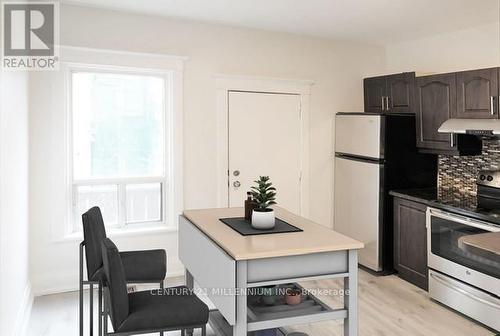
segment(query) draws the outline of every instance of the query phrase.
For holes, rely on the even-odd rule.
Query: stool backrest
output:
[[[111,319],[114,330],[117,330],[118,328],[129,315],[129,302],[127,290],[125,273],[119,252],[114,243],[108,238],[107,238],[102,241],[102,251],[104,270],[107,280],[107,287],[109,291],[109,295],[111,311]]]
[[[88,278],[90,280],[92,276],[103,266],[103,260],[101,246],[102,241],[106,238],[106,233],[102,215],[99,207],[93,207],[82,215],[83,231],[85,246],[85,251],[87,268]]]

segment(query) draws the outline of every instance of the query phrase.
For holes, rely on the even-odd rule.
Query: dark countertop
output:
[[[393,196],[408,200],[426,204],[429,202],[436,201],[437,199],[437,188],[431,188],[427,189],[418,189],[398,190],[390,191],[389,194]]]
[[[500,212],[493,212],[479,209],[476,205],[475,199],[467,198],[461,199],[457,199],[449,197],[439,197],[436,188],[429,188],[427,189],[418,189],[398,190],[390,191],[389,194],[395,197],[424,204],[428,206],[452,213],[469,217],[495,224],[500,226]]]

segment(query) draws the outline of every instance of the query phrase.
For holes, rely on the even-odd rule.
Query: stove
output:
[[[478,235],[493,232],[500,232],[500,227],[489,222],[476,219],[469,215],[460,215],[429,207],[427,211],[427,235],[429,278],[429,293],[430,297],[496,330],[500,330],[500,268],[500,258],[469,246],[463,243],[463,238],[472,235]],[[475,213],[482,211],[488,212],[489,218],[499,214],[498,209],[480,210],[476,208]],[[493,203],[488,198],[485,205],[489,207]]]
[[[477,178],[477,195],[466,195],[459,197],[455,194],[440,193],[437,202],[459,210],[460,214],[429,207],[427,211],[427,234],[429,277],[429,293],[430,297],[496,330],[500,330],[500,263],[500,259],[470,247],[462,242],[464,237],[492,232],[500,232],[500,171],[494,170],[481,170]]]

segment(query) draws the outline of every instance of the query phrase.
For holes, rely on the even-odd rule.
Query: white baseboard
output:
[[[14,331],[14,336],[25,336],[27,331],[34,299],[34,297],[31,286],[30,282],[28,282],[25,289],[23,296],[21,300],[21,305],[18,311],[15,324]]]
[[[78,264],[75,270],[64,272],[53,272],[35,276],[32,278],[33,288],[34,297],[40,296],[61,293],[75,291],[79,290],[79,284]],[[167,267],[167,278],[172,278],[184,275],[184,265],[178,260],[170,262]]]

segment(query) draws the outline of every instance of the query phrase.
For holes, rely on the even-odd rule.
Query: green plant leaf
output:
[[[259,178],[253,182],[257,185],[251,186],[251,194],[254,200],[258,204],[259,209],[264,210],[268,209],[270,205],[276,204],[275,199],[276,201],[276,188],[273,186],[269,176],[259,176]]]

